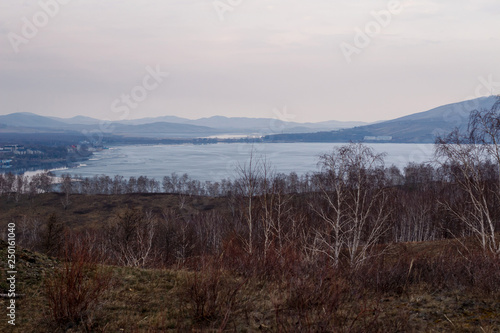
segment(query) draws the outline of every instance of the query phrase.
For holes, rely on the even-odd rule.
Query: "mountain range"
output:
[[[70,132],[93,131],[97,130],[106,133],[129,137],[164,138],[187,138],[217,136],[260,136],[281,133],[298,133],[347,128],[367,124],[363,122],[354,122],[330,121],[314,123],[306,123],[288,122],[277,119],[267,118],[253,118],[216,116],[194,120],[173,116],[168,116],[107,122],[98,119],[82,116],[78,116],[70,118],[46,117],[31,113],[13,113],[0,117],[0,132]]]
[[[47,117],[31,113],[16,113],[0,116],[0,133],[77,133],[97,131],[110,135],[132,138],[148,138],[153,139],[246,136],[263,136],[265,141],[277,142],[288,141],[317,142],[347,142],[351,141],[384,142],[420,142],[425,143],[434,142],[436,135],[444,134],[456,127],[466,127],[470,111],[477,109],[489,109],[497,100],[498,96],[490,96],[442,106],[426,111],[390,120],[375,123],[330,121],[314,123],[304,123],[290,122],[269,118],[252,118],[215,116],[195,120],[173,116],[167,116],[107,122],[84,116],[68,118]]]

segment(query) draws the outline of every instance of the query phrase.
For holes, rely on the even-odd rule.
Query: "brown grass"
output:
[[[215,266],[204,268],[197,272],[182,270],[156,270],[116,267],[108,267],[117,281],[102,295],[100,316],[90,316],[92,325],[63,326],[73,332],[93,331],[98,332],[165,332],[192,331],[263,332],[435,332],[497,332],[500,325],[500,307],[497,294],[478,293],[476,288],[456,289],[452,284],[448,289],[436,288],[426,282],[407,283],[405,293],[379,291],[363,286],[365,282],[349,280],[329,269],[302,275],[289,276],[281,282],[271,282],[261,278],[243,279]],[[13,330],[0,320],[0,332],[54,332],[54,327],[47,326],[45,314],[52,308],[44,296],[44,282],[34,279],[20,291],[27,295],[18,301],[18,325]],[[58,273],[47,270],[47,280],[53,279]],[[0,299],[0,307],[5,307],[5,299]],[[203,303],[203,310],[195,308]],[[34,263],[30,269],[37,269]],[[45,265],[45,260],[39,263]]]
[[[218,208],[225,207],[225,200],[221,198],[191,197],[186,196],[186,202],[182,209],[179,208],[179,195],[158,193],[154,194],[95,195],[70,194],[71,203],[66,210],[61,203],[62,193],[44,193],[36,196],[29,200],[25,195],[17,202],[3,198],[0,202],[0,227],[3,227],[10,219],[22,216],[38,217],[44,220],[51,214],[56,214],[59,220],[64,221],[66,226],[72,229],[89,228],[99,228],[103,221],[111,220],[125,208],[141,210],[151,210],[156,214],[161,214],[163,209],[178,209],[181,214],[187,217],[198,212]]]
[[[102,252],[86,252],[90,247],[77,237],[85,233],[66,234],[67,248],[60,262],[34,252],[18,249],[19,293],[26,295],[18,300],[18,325],[10,328],[4,320],[0,320],[0,332],[53,332],[57,331],[84,332],[338,332],[499,332],[500,322],[499,288],[500,282],[500,263],[497,258],[485,254],[471,243],[465,248],[460,240],[447,240],[376,247],[373,257],[355,269],[342,266],[333,269],[330,262],[320,256],[312,260],[305,260],[298,246],[291,240],[281,252],[268,252],[266,257],[248,255],[239,233],[230,231],[223,235],[219,254],[196,254],[174,269],[145,269],[97,265],[105,260]],[[175,209],[182,215],[196,214],[210,207],[224,209],[224,199],[188,198],[189,203],[179,210],[177,196],[170,195],[78,196],[65,212],[56,193],[34,197],[34,204],[21,200],[17,203],[2,201],[0,215],[2,219],[25,214],[44,217],[55,212],[60,220],[68,220],[73,229],[97,227],[126,207],[141,209]],[[5,269],[0,270],[0,291],[5,291]],[[6,246],[3,242],[0,247],[0,258],[6,258]],[[0,297],[0,308],[5,308],[7,299]]]

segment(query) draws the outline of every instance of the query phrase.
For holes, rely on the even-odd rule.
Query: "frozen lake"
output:
[[[265,158],[276,171],[286,173],[295,172],[299,174],[318,171],[317,163],[319,155],[331,152],[332,148],[344,144],[326,143],[263,143],[255,144],[232,143],[228,144],[192,145],[139,145],[117,146],[95,153],[91,160],[87,161],[79,167],[65,170],[55,170],[55,174],[69,173],[89,177],[102,174],[111,176],[120,175],[127,177],[143,175],[160,180],[164,176],[175,172],[179,174],[187,173],[192,179],[216,181],[236,175],[236,169],[238,165],[243,165],[249,161],[252,151],[254,158]],[[385,159],[386,166],[395,165],[401,169],[410,162],[426,162],[432,160],[434,149],[434,144],[369,144],[378,153],[387,152]]]

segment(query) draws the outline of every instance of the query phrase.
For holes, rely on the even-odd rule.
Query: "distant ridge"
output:
[[[24,112],[20,113],[14,113],[2,116],[0,116],[0,123],[8,126],[17,127],[30,127],[39,128],[41,127],[60,128],[65,126],[65,123],[55,119],[38,115],[33,113]]]
[[[83,116],[78,116],[70,118],[46,117],[30,113],[13,113],[0,117],[0,131],[16,132],[49,132],[54,130],[63,131],[69,131],[96,130],[96,126],[113,129],[109,131],[115,134],[128,136],[164,138],[173,137],[200,137],[231,134],[238,135],[263,135],[275,133],[315,132],[319,130],[331,130],[367,124],[363,122],[352,122],[330,121],[315,123],[305,123],[287,122],[270,118],[253,118],[216,116],[194,120],[172,116],[125,120],[108,123],[104,126],[99,126],[103,121],[94,118]]]
[[[31,113],[16,113],[0,116],[0,133],[81,133],[85,131],[101,130],[109,135],[117,135],[125,137],[150,138],[160,139],[167,138],[197,138],[235,135],[264,136],[264,142],[342,142],[357,141],[374,142],[433,143],[437,135],[447,133],[455,127],[462,127],[466,126],[470,112],[475,109],[489,109],[497,101],[498,96],[489,96],[461,102],[444,105],[433,109],[390,120],[374,123],[329,121],[316,123],[307,123],[285,122],[277,119],[267,118],[253,118],[216,116],[194,120],[172,116],[168,116],[120,121],[100,126],[101,120],[83,116],[68,118],[46,117]]]
[[[285,134],[271,135],[266,137],[265,141],[271,142],[290,141],[313,142],[348,142],[352,141],[379,142],[418,143],[433,143],[437,135],[441,135],[449,132],[456,127],[463,128],[467,125],[470,112],[477,109],[489,109],[497,100],[498,96],[489,96],[461,102],[444,105],[430,110],[374,124],[335,131],[313,133]]]

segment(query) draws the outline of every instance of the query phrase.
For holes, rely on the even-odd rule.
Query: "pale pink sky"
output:
[[[349,120],[370,121],[394,118],[449,103],[500,92],[500,25],[500,3],[496,0],[401,0],[399,13],[391,14],[390,21],[371,36],[368,45],[359,48],[349,64],[339,47],[344,43],[354,45],[356,33],[377,22],[371,12],[385,10],[391,1],[365,0],[219,0],[41,0],[37,1],[3,0],[0,4],[0,114],[26,112],[65,117],[84,115],[104,119],[117,119],[124,116],[112,108],[113,103],[143,84],[149,68],[157,67],[170,74],[135,105],[125,117],[136,118],[169,115],[197,118],[215,115],[259,117],[275,117],[273,110],[286,108],[295,121]],[[44,20],[44,5],[52,15],[47,22],[39,21],[38,33],[26,37],[26,21]],[[14,47],[13,36],[21,37],[24,42]],[[491,87],[484,87],[481,77],[494,83]]]

